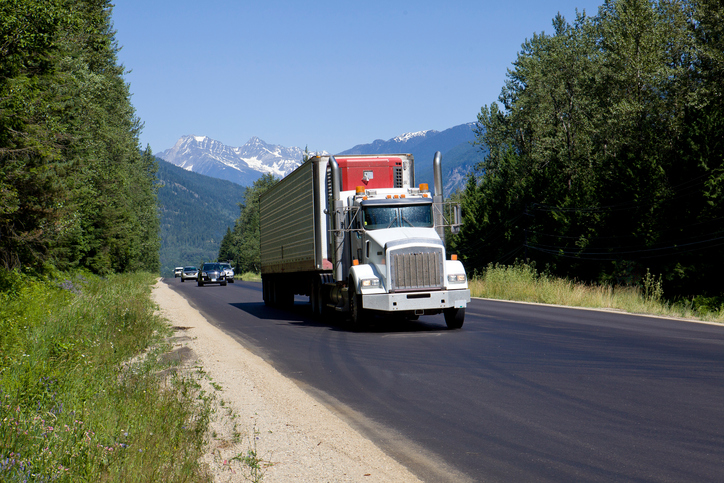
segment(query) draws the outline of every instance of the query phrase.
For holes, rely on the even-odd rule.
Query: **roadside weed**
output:
[[[204,449],[203,436],[207,430],[210,412],[208,400],[199,399],[198,385],[192,377],[177,374],[162,375],[165,365],[159,356],[163,349],[162,339],[169,331],[154,311],[149,295],[155,277],[149,274],[115,275],[103,278],[85,274],[64,274],[60,280],[39,280],[21,276],[12,287],[0,293],[0,422],[0,481],[122,481],[127,482],[166,481],[210,481],[210,477],[197,462]]]

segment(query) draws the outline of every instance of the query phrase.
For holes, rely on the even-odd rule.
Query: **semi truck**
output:
[[[433,158],[434,192],[425,182],[415,186],[414,159],[411,154],[396,154],[313,156],[260,196],[260,251],[263,301],[270,306],[289,306],[297,295],[309,296],[313,312],[318,318],[333,313],[343,314],[353,325],[361,325],[375,315],[394,314],[411,319],[424,315],[444,314],[447,327],[454,329],[462,327],[470,294],[464,265],[453,254],[448,258],[444,241],[446,227],[455,234],[461,225],[459,205],[444,200],[440,151]]]

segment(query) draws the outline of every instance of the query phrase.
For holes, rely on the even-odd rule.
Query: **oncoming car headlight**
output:
[[[449,274],[448,277],[448,282],[453,283],[464,283],[466,280],[466,275],[464,274]]]
[[[379,279],[377,278],[373,278],[371,279],[365,279],[361,280],[361,287],[366,288],[372,288],[379,287]]]

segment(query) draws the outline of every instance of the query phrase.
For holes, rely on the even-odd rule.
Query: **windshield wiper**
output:
[[[403,214],[401,217],[401,218],[403,221],[410,225],[410,227],[415,227],[415,225],[408,220]]]
[[[397,219],[397,215],[396,213],[394,217],[387,226],[386,228],[390,228],[395,222],[396,224]]]

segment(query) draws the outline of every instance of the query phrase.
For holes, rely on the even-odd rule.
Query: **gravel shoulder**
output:
[[[209,451],[205,459],[218,482],[257,481],[261,473],[265,482],[416,482],[420,480],[328,409],[268,364],[211,324],[181,296],[159,280],[153,289],[152,296],[161,314],[176,330],[173,353],[187,368],[205,373],[205,390],[216,395],[215,401],[216,409],[209,438]],[[238,459],[249,455],[251,449],[260,466],[256,476]]]

